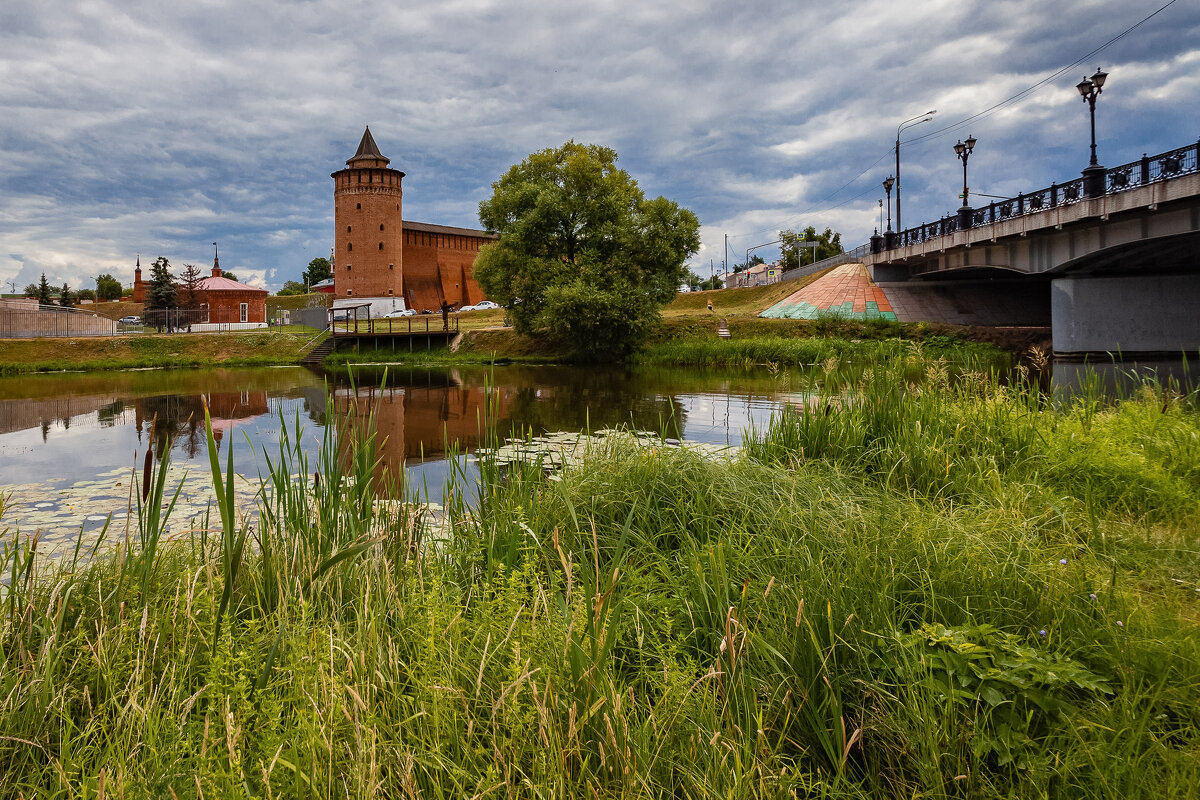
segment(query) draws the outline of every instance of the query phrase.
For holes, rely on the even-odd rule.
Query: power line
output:
[[[1126,36],[1177,1],[1171,0],[1167,3],[1098,47],[1032,85],[1006,99],[995,104],[982,111],[951,124],[906,141],[910,144],[936,137],[941,134],[961,127],[973,121],[985,118],[1007,105],[1022,99],[1098,54]]]
[[[1175,3],[1178,0],[1169,0],[1165,4],[1096,48],[1023,90],[979,112],[959,121],[906,141],[909,144],[923,141],[962,127],[974,121],[984,119],[1004,107],[1022,99],[1098,54],[1125,37]],[[892,154],[890,147],[885,153],[843,185],[821,198],[818,203],[827,202],[851,185],[886,158]],[[801,217],[838,208],[870,192],[869,188],[857,195],[832,206],[820,207],[813,206],[801,212],[796,216]],[[746,236],[756,236],[778,228],[768,228],[746,233],[730,235],[734,238],[740,238]]]

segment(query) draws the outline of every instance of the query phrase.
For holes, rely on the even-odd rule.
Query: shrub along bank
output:
[[[1200,403],[1154,383],[1123,403],[1087,396],[1059,406],[1020,379],[1007,387],[969,368],[952,383],[945,364],[909,355],[861,372],[831,364],[816,378],[822,390],[753,438],[740,459],[713,460],[676,448],[616,442],[552,482],[537,467],[498,475],[485,459],[482,495],[468,508],[463,484],[450,486],[446,527],[421,525],[412,506],[388,501],[372,436],[328,436],[315,463],[305,461],[297,421],[287,425],[255,517],[240,519],[225,500],[189,539],[166,541],[160,509],[170,490],[156,477],[136,536],[112,558],[39,565],[33,549],[10,546],[1,556],[5,585],[0,610],[0,796],[159,796],[836,797],[1191,797],[1200,787]],[[212,445],[214,484],[225,486],[219,461]]]
[[[274,329],[244,333],[196,334],[142,334],[114,337],[36,339],[11,339],[0,342],[0,375],[63,370],[107,370],[145,367],[248,366],[298,363],[302,355],[302,348],[313,339],[315,331],[306,328],[290,329]]]

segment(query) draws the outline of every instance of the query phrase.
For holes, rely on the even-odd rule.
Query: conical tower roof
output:
[[[356,153],[352,158],[347,160],[347,164],[351,165],[355,162],[361,160],[375,160],[384,162],[385,165],[390,163],[390,159],[382,155],[369,129],[369,126],[367,126],[361,139]]]

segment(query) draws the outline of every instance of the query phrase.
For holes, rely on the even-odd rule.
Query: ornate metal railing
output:
[[[1150,157],[1144,155],[1140,160],[1106,170],[1103,176],[1103,191],[1088,195],[1087,178],[1082,177],[1030,193],[1023,193],[1008,199],[993,201],[987,206],[971,210],[971,226],[983,225],[1072,204],[1091,197],[1115,194],[1150,184],[1167,180],[1200,170],[1200,142]],[[956,213],[936,221],[915,226],[888,237],[883,244],[884,250],[923,242],[957,232],[962,225],[962,218]]]

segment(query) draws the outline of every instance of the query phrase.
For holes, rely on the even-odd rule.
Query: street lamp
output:
[[[960,140],[954,147],[957,157],[963,162],[963,187],[962,196],[963,204],[959,209],[959,226],[964,229],[971,227],[973,212],[969,205],[969,189],[967,183],[967,163],[977,141],[973,136],[969,136],[965,142]]]
[[[895,145],[895,153],[896,167],[895,171],[897,200],[896,201],[896,224],[897,230],[903,230],[901,222],[900,162],[900,134],[903,129],[931,121],[937,110],[930,110],[924,114],[918,115],[902,122],[897,129]]]
[[[1090,78],[1084,78],[1076,87],[1083,99],[1089,106],[1091,130],[1090,163],[1088,167],[1083,170],[1083,174],[1086,194],[1091,197],[1103,195],[1105,187],[1105,178],[1106,170],[1098,164],[1096,153],[1095,114],[1096,100],[1102,90],[1108,74],[1097,68],[1096,73]]]
[[[890,176],[883,180],[883,186],[887,195],[887,225],[885,235],[885,247],[890,250],[896,246],[897,235],[892,231],[891,218],[891,191],[895,182],[894,177]]]

